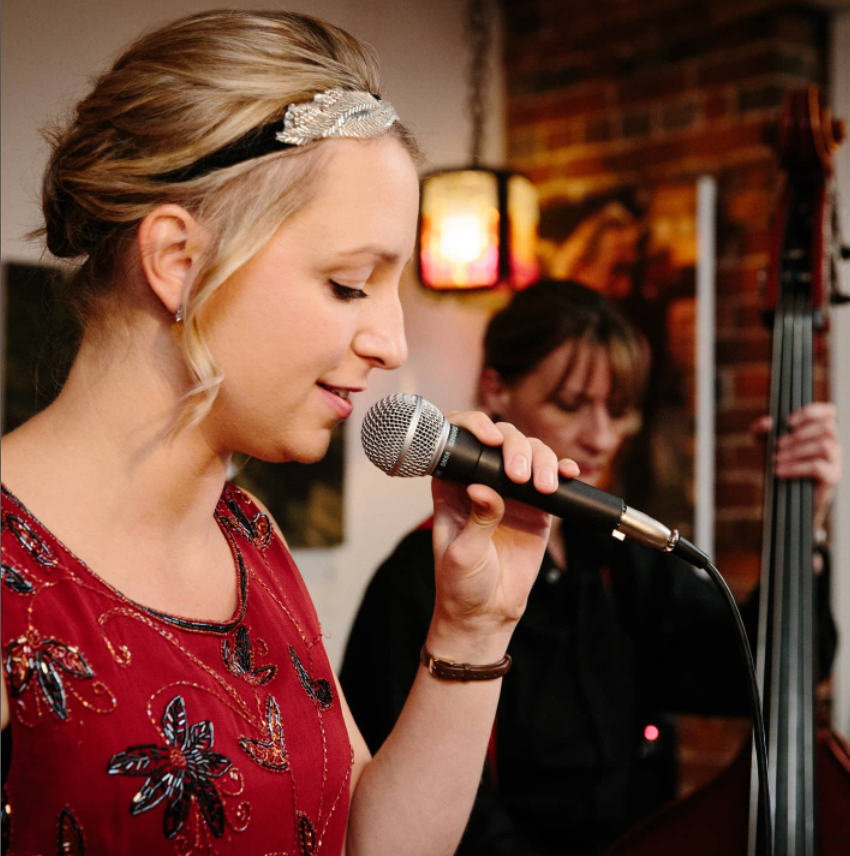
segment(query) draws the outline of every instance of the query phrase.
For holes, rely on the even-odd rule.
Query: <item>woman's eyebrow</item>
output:
[[[370,244],[348,250],[344,250],[337,254],[339,258],[345,258],[360,255],[371,255],[376,257],[389,264],[393,264],[400,261],[400,255],[376,245]],[[414,257],[414,253],[405,263],[409,263]]]
[[[337,256],[344,257],[369,254],[377,257],[389,263],[393,263],[399,261],[399,256],[395,253],[384,249],[375,245],[364,245],[364,246],[340,252]]]

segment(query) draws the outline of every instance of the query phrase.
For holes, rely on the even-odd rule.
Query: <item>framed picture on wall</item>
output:
[[[685,537],[694,538],[697,483],[696,458],[699,390],[697,355],[698,318],[706,309],[698,300],[698,185],[689,181],[624,187],[581,199],[543,204],[541,214],[541,264],[543,275],[557,279],[574,279],[609,296],[646,339],[651,353],[651,365],[644,406],[642,428],[625,444],[608,477],[610,490],[625,497],[628,503],[680,530]],[[713,359],[709,357],[709,372],[713,377]],[[712,471],[699,477],[714,479]]]
[[[67,274],[59,268],[29,263],[4,263],[2,270],[2,367],[0,396],[3,434],[13,430],[52,402],[64,383],[79,344],[79,328],[61,296],[61,290],[67,283]],[[292,548],[331,547],[343,541],[343,504],[344,450],[342,426],[334,431],[329,452],[321,462],[307,466],[295,463],[272,464],[235,455],[230,474],[232,481],[254,494],[267,506],[285,533]]]

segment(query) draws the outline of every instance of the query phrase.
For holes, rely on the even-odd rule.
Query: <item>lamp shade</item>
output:
[[[423,179],[421,196],[419,265],[421,282],[427,287],[440,290],[458,290],[492,288],[504,282],[519,290],[535,281],[539,275],[536,249],[539,218],[539,208],[536,188],[528,179],[516,173],[471,167],[463,169],[433,173]]]

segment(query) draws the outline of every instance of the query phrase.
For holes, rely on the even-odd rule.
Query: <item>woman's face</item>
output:
[[[350,395],[365,389],[372,368],[393,369],[405,362],[407,351],[398,291],[401,273],[414,251],[418,205],[418,180],[411,158],[398,141],[386,136],[375,141],[335,140],[322,143],[327,149],[312,201],[283,225],[268,244],[226,282],[214,296],[209,314],[208,344],[226,379],[203,429],[216,452],[242,451],[265,460],[313,462],[326,454],[332,428],[351,413]]]
[[[511,422],[526,434],[537,438],[551,447],[559,457],[573,458],[581,468],[580,479],[592,485],[598,484],[626,437],[633,432],[639,417],[634,409],[616,409],[611,407],[611,372],[609,355],[605,347],[569,342],[549,353],[533,370],[511,385],[501,387],[500,398],[489,405],[506,421]],[[556,379],[564,377],[564,373],[571,360],[574,365],[559,387],[555,387]]]

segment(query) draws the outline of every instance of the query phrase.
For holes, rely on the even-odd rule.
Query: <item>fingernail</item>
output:
[[[511,465],[511,469],[514,475],[521,477],[527,477],[529,470],[529,460],[524,456],[519,455],[513,458]]]
[[[538,478],[539,482],[542,487],[550,488],[556,486],[557,482],[555,471],[551,468],[545,466],[538,474]]]

